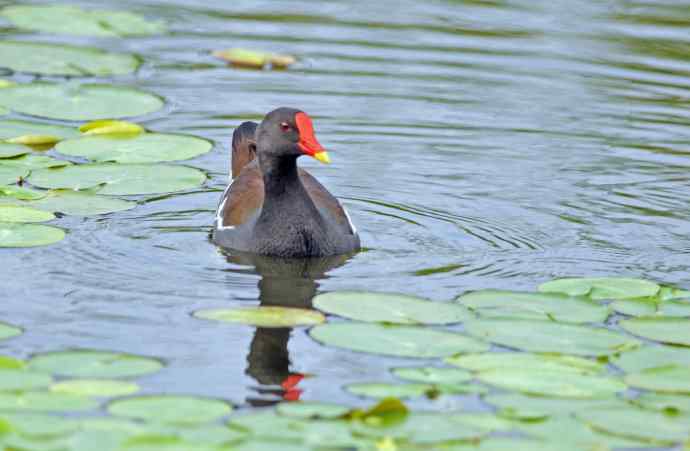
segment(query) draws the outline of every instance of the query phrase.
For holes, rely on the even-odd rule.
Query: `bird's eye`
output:
[[[287,132],[290,131],[291,127],[290,126],[287,122],[282,122],[280,125],[280,127],[283,132]]]

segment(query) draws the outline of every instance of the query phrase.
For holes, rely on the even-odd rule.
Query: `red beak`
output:
[[[315,136],[312,122],[309,116],[305,112],[300,112],[295,115],[295,120],[300,136],[298,146],[304,154],[311,156],[324,163],[329,163],[330,159],[325,149],[318,141]]]

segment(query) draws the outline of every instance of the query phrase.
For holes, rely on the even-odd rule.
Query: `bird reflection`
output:
[[[284,259],[241,253],[235,253],[227,257],[230,263],[253,266],[261,278],[258,284],[260,305],[312,309],[312,298],[317,294],[318,280],[325,278],[327,272],[346,263],[351,255],[343,255],[323,258],[305,259]],[[299,400],[302,390],[297,386],[306,375],[290,371],[290,358],[288,350],[288,343],[292,328],[276,328],[258,327],[252,340],[247,360],[248,364],[246,373],[257,381],[260,386],[253,388],[257,396],[251,396],[246,400],[250,405],[257,406],[271,405],[284,400],[292,401]]]

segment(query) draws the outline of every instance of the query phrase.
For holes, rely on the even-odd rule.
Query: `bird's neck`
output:
[[[265,200],[274,199],[294,194],[302,194],[304,188],[299,178],[297,164],[297,156],[270,157],[260,156],[259,161],[264,180]]]

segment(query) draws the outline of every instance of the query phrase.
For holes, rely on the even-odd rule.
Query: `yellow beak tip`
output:
[[[331,160],[327,152],[323,151],[324,152],[319,152],[314,154],[313,157],[320,162],[325,164],[329,164]]]

